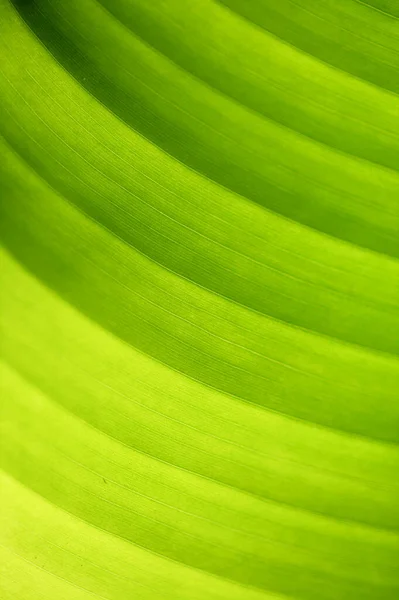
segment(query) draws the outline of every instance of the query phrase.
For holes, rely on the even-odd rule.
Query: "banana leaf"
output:
[[[0,0],[0,596],[1,600],[378,600],[399,599],[399,3],[395,0],[81,0]]]

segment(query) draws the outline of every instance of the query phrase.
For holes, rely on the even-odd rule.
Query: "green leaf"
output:
[[[399,14],[394,1],[316,0],[0,0],[0,283],[3,291],[0,303],[0,598],[6,600],[237,600],[398,600],[399,586]]]

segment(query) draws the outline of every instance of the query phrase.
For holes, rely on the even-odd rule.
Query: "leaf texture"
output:
[[[0,401],[0,589],[3,600],[204,600],[398,600],[399,591],[399,11],[393,0],[150,0],[0,0],[0,234],[1,238]]]

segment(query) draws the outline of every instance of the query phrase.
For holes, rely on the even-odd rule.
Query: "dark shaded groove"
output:
[[[269,2],[272,6],[265,6],[261,1],[255,4],[246,0],[214,0],[238,16],[245,19],[251,23],[285,42],[319,60],[338,69],[344,73],[354,76],[391,93],[399,94],[399,82],[398,71],[399,65],[387,64],[377,60],[370,54],[366,57],[352,48],[346,48],[337,32],[336,41],[319,35],[315,29],[310,30],[291,20],[289,14],[285,15],[278,14],[279,21],[278,26],[271,30],[267,12],[276,14],[273,9],[273,2]],[[317,15],[309,13],[313,19],[317,19]],[[331,24],[335,28],[339,31],[338,26]],[[292,35],[287,38],[287,31]],[[362,38],[367,42],[367,38]]]
[[[358,220],[346,214],[342,214],[332,207],[322,207],[314,202],[310,203],[307,197],[289,193],[274,186],[258,173],[249,171],[212,148],[203,147],[194,137],[190,138],[186,130],[156,114],[144,103],[139,93],[134,96],[115,86],[90,63],[70,40],[66,38],[53,22],[49,23],[38,8],[19,11],[22,17],[38,38],[79,83],[103,103],[126,124],[140,133],[184,164],[226,188],[288,218],[338,238],[378,252],[399,258],[399,239],[389,235],[382,229],[378,230],[374,224],[363,221],[360,226]],[[377,162],[386,155],[386,150],[379,148],[377,142],[375,146]],[[371,149],[368,142],[359,143],[359,151],[362,147]],[[386,166],[397,169],[396,157],[394,162]]]

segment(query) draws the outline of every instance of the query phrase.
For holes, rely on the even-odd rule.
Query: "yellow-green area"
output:
[[[399,600],[399,7],[394,0],[0,0],[0,600]]]

